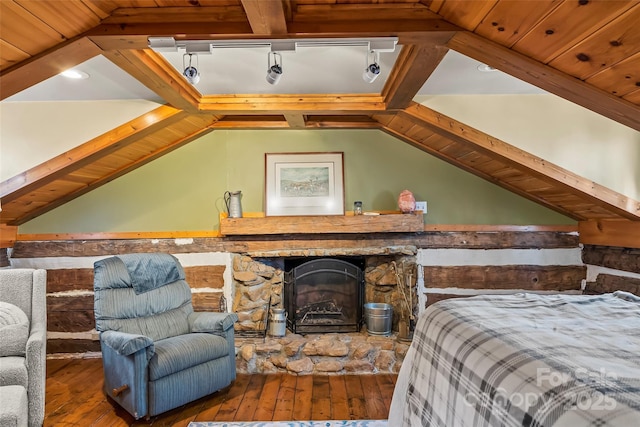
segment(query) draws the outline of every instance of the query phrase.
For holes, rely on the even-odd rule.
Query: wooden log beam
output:
[[[457,33],[447,42],[447,47],[491,66],[515,77],[627,126],[640,131],[640,107],[628,101],[618,97],[546,65],[529,58],[522,54],[469,32],[463,31]]]
[[[281,0],[241,0],[244,9],[254,34],[261,35],[287,34],[287,25],[285,17],[285,12],[283,4]]]
[[[632,248],[640,248],[640,221],[616,221],[593,220],[589,221],[583,221],[579,222],[579,227],[580,243],[588,245],[595,245],[612,246]]]
[[[580,290],[582,280],[586,278],[586,267],[578,265],[572,266],[549,266],[527,265],[490,266],[484,265],[478,266],[467,265],[463,266],[423,266],[424,276],[424,282],[427,288],[458,288],[462,289],[503,290],[507,289],[537,291],[557,291]]]
[[[196,112],[201,95],[161,54],[148,50],[129,50],[107,51],[103,55],[161,97],[169,104],[176,108],[191,112]]]
[[[640,250],[637,248],[615,247],[599,245],[595,245],[585,244],[582,251],[582,260],[584,264],[605,267],[611,269],[635,273],[640,273]]]
[[[544,181],[550,182],[572,194],[576,195],[621,217],[633,220],[640,220],[640,202],[634,200],[558,166],[480,131],[422,105],[415,103],[398,114],[411,118],[415,123],[419,123],[440,135],[471,146],[475,150],[488,154],[493,158],[501,161]]]
[[[387,109],[399,109],[406,108],[426,81],[434,71],[444,57],[448,49],[438,45],[417,45],[411,44],[403,47],[388,78],[382,91],[382,95],[387,105]]]
[[[383,98],[378,94],[290,94],[268,95],[257,94],[255,95],[231,95],[203,96],[199,105],[199,109],[204,112],[220,115],[254,115],[283,114],[334,114],[339,113],[361,115],[376,112],[384,111],[386,107]]]
[[[84,37],[76,37],[57,46],[5,70],[0,73],[0,101],[60,73],[100,54],[102,50],[90,40]]]
[[[0,225],[0,248],[12,248],[17,238],[18,226],[10,226],[4,223]]]

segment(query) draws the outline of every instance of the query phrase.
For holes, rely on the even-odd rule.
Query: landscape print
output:
[[[326,197],[330,196],[330,167],[287,167],[280,170],[280,197]]]

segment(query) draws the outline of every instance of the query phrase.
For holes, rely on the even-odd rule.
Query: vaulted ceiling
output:
[[[579,176],[413,101],[414,97],[450,48],[634,129],[640,128],[640,1],[549,0],[527,1],[501,0],[475,1],[433,0],[1,0],[0,5],[0,99],[4,99],[95,56],[103,55],[166,100],[167,104],[0,184],[1,224],[21,224],[216,129],[279,128],[311,129],[324,128],[378,129],[461,168],[578,221],[594,219],[640,220],[640,203]],[[147,48],[149,36],[172,36],[176,39],[327,38],[397,36],[401,51],[381,93],[362,94],[224,95],[199,93],[163,56]]]

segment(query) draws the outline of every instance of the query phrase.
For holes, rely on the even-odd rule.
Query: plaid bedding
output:
[[[640,298],[623,292],[595,296],[519,294],[515,295],[485,296],[442,301],[429,307],[419,320],[414,333],[414,339],[400,371],[390,411],[389,426],[442,426],[446,427],[481,426],[640,426]]]

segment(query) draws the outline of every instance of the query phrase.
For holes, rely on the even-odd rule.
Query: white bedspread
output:
[[[429,307],[418,321],[411,346],[400,371],[390,411],[389,426],[493,427],[498,426],[640,426],[640,299],[628,293],[617,293],[593,296],[523,294],[499,296],[483,296],[443,301]]]

